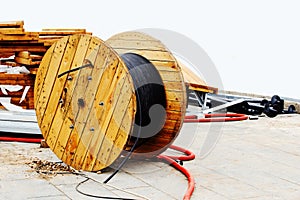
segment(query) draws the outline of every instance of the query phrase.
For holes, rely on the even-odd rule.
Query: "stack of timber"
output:
[[[23,90],[16,92],[9,92],[7,95],[0,91],[0,97],[11,97],[11,103],[21,106],[26,109],[34,109],[34,94],[33,94],[35,78],[38,68],[44,55],[51,45],[60,39],[65,36],[76,34],[90,34],[92,33],[87,33],[85,29],[44,29],[40,32],[27,32],[24,28],[24,21],[14,21],[10,22],[0,22],[0,65],[3,65],[13,67],[24,66],[31,72],[28,74],[12,74],[0,73],[0,85],[18,85],[23,86]],[[19,103],[25,86],[31,86],[24,101],[20,105]]]

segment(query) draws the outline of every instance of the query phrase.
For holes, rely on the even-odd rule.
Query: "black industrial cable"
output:
[[[75,188],[77,192],[81,194],[89,197],[98,198],[105,199],[120,200],[135,200],[137,199],[128,198],[116,197],[102,196],[90,194],[83,192],[79,190],[79,186],[90,180],[92,180],[91,178],[85,176],[83,176],[87,178],[81,182],[77,184],[76,188]]]
[[[143,57],[139,55],[132,53],[127,53],[120,56],[128,69],[133,81],[137,102],[137,111],[135,117],[135,122],[131,136],[135,139],[134,143],[125,157],[117,168],[104,182],[106,184],[116,175],[129,159],[133,152],[138,146],[139,141],[145,139],[141,139],[142,128],[150,124],[151,123],[151,119],[149,115],[149,111],[152,106],[156,104],[160,105],[164,108],[166,108],[166,96],[164,86],[161,78],[159,73],[155,67],[150,61]],[[163,126],[165,122],[165,115],[156,116],[155,121],[159,123],[155,125],[160,130]],[[146,136],[150,136],[154,136],[150,129],[148,133],[142,134]]]

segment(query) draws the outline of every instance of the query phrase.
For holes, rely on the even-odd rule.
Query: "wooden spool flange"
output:
[[[114,37],[106,42],[96,37],[88,35],[73,35],[64,37],[51,46],[44,56],[37,73],[34,91],[35,107],[39,126],[46,142],[52,150],[62,161],[76,169],[80,169],[88,171],[97,171],[109,166],[121,155],[123,150],[127,150],[132,144],[130,137],[133,128],[137,104],[133,81],[126,67],[119,54],[120,49],[113,50],[110,45],[114,46]],[[135,150],[135,153],[147,153],[154,156],[165,150],[176,137],[182,124],[185,111],[185,90],[182,76],[175,60],[167,50],[172,60],[159,61],[160,65],[153,59],[149,59],[148,55],[140,54],[154,63],[159,71],[165,85],[167,98],[167,119],[163,130],[144,144]],[[152,51],[151,45],[148,53]]]
[[[165,88],[167,104],[166,107],[166,121],[164,126],[160,132],[153,137],[150,138],[139,147],[134,150],[134,156],[151,157],[157,155],[166,150],[173,142],[176,138],[181,128],[184,119],[186,108],[186,89],[181,71],[176,59],[163,43],[155,38],[144,33],[138,32],[124,32],[113,36],[106,41],[118,54],[131,53],[135,53],[144,57],[150,61],[157,69],[162,79]]]

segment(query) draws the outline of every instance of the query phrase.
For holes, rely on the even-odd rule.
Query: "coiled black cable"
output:
[[[134,141],[129,151],[123,160],[114,172],[114,173],[107,178],[103,183],[107,183],[122,168],[132,154],[134,150],[143,144],[149,138],[154,136],[161,130],[164,125],[166,116],[165,110],[166,106],[166,95],[164,85],[159,73],[153,64],[148,60],[142,56],[132,53],[127,53],[120,56],[128,69],[133,81],[134,86],[136,95],[137,109],[135,117],[135,123],[132,131],[130,140]],[[151,116],[151,109],[158,104],[160,109],[155,109]]]

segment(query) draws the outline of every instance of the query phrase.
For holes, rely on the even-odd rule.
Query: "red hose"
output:
[[[170,158],[174,160],[187,161],[194,160],[195,158],[195,154],[189,150],[183,148],[178,146],[172,145],[168,148],[171,148],[172,149],[183,153],[187,155],[177,156],[167,156]]]
[[[184,117],[186,118],[184,119],[197,119],[199,117],[196,115],[189,115]]]
[[[164,160],[177,169],[187,177],[188,181],[188,188],[185,194],[183,199],[185,200],[189,200],[191,197],[195,187],[195,181],[189,171],[176,162],[175,160],[186,161],[193,160],[195,157],[194,153],[188,150],[177,146],[171,145],[170,148],[181,152],[186,154],[186,156],[176,156],[158,155],[157,158],[163,160]]]
[[[187,155],[178,156],[158,155],[157,158],[163,160],[167,162],[186,176],[188,180],[188,188],[185,194],[183,199],[185,200],[189,200],[191,197],[195,187],[195,181],[194,179],[187,169],[186,169],[176,162],[177,161],[189,161],[195,159],[195,154],[190,151],[186,149],[177,146],[171,145],[170,148],[183,153]],[[236,121],[247,120],[248,116],[243,114],[229,113],[219,113],[217,114],[205,114],[204,116],[205,118],[198,119],[198,115],[193,115],[187,116],[185,117],[184,122],[217,122],[232,121]]]
[[[8,137],[0,137],[0,141],[5,141],[20,142],[35,143],[40,143],[42,139],[32,138],[24,138]]]
[[[184,120],[184,122],[188,123],[197,122],[219,122],[234,121],[238,121],[247,120],[248,118],[248,116],[244,114],[230,113],[218,113],[214,114],[204,114],[205,118],[203,118],[197,119],[197,116],[195,115],[186,116]]]

